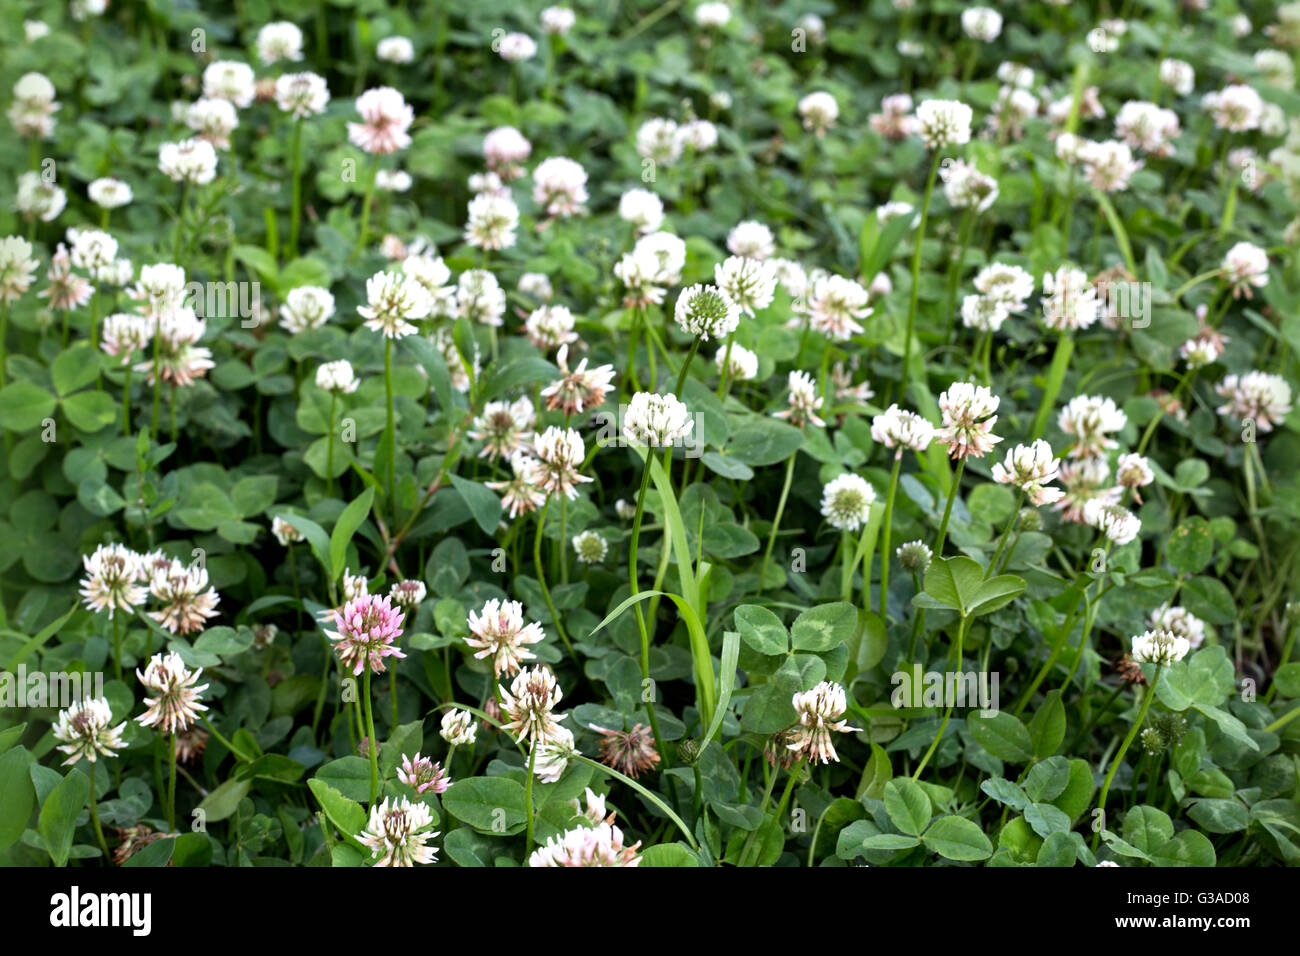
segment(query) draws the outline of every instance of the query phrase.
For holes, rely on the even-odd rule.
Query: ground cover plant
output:
[[[1138,0],[1121,3],[785,2],[386,3],[379,0],[105,3],[7,3],[0,59],[9,128],[0,158],[0,610],[0,862],[30,866],[1280,866],[1300,862],[1299,417],[1292,406],[1300,337],[1300,4]]]

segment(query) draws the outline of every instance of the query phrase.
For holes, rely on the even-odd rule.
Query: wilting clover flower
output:
[[[338,360],[333,362],[324,363],[318,368],[315,379],[315,383],[318,388],[336,394],[354,394],[359,386],[359,380],[355,375],[351,364],[346,360]]]
[[[485,192],[475,196],[469,201],[467,222],[464,232],[464,239],[468,245],[487,250],[499,250],[512,247],[516,242],[515,232],[519,222],[519,210],[513,200],[507,196]]]
[[[584,819],[594,826],[613,821],[615,814],[607,809],[605,796],[594,792],[590,787],[585,787],[585,808],[577,797],[570,799],[569,804],[576,816]]]
[[[153,694],[144,698],[145,712],[134,719],[142,725],[154,728],[160,732],[171,734],[185,731],[198,720],[199,713],[209,708],[199,701],[199,694],[208,688],[208,684],[196,685],[203,668],[188,669],[178,653],[156,653],[149,661],[143,674],[137,669],[136,674],[147,694]]]
[[[986,387],[955,381],[939,398],[943,426],[935,433],[938,440],[946,444],[952,458],[982,457],[993,449],[993,445],[1003,439],[990,432],[997,420],[995,413],[1001,400]]]
[[[1149,627],[1153,630],[1166,630],[1187,641],[1190,649],[1195,650],[1204,643],[1206,623],[1184,607],[1164,605],[1151,612],[1149,619]]]
[[[516,601],[493,599],[486,602],[479,612],[470,611],[468,615],[469,634],[465,639],[467,645],[476,651],[474,655],[477,659],[491,658],[496,678],[513,675],[520,670],[522,662],[534,659],[534,653],[527,648],[542,641],[545,636],[542,626],[537,622],[524,623],[523,605]]]
[[[746,315],[753,317],[756,311],[764,309],[771,304],[777,281],[774,270],[768,262],[737,256],[731,256],[715,266],[714,278],[718,289]]]
[[[1099,317],[1100,311],[1095,287],[1089,282],[1085,271],[1069,266],[1062,266],[1053,273],[1046,273],[1043,278],[1043,297],[1042,302],[1044,323],[1050,328],[1062,332],[1089,328]]]
[[[608,553],[608,543],[601,535],[593,531],[587,530],[573,537],[571,542],[579,562],[588,564],[602,562]]]
[[[830,525],[842,531],[856,532],[866,523],[872,503],[876,500],[876,491],[866,480],[855,474],[847,473],[837,477],[824,486],[821,501],[821,513]]]
[[[31,286],[38,263],[32,256],[32,245],[25,239],[18,236],[8,236],[0,240],[0,302],[12,303],[22,296]]]
[[[816,380],[803,371],[795,370],[788,373],[788,409],[774,413],[774,417],[786,419],[793,425],[801,428],[807,424],[824,428],[825,422],[816,414],[824,402],[818,391]]]
[[[1132,638],[1132,658],[1139,663],[1150,663],[1166,665],[1182,660],[1190,650],[1190,645],[1187,639],[1176,634],[1172,631],[1161,627]]]
[[[208,587],[208,571],[200,564],[183,565],[179,560],[173,560],[167,568],[155,570],[150,579],[150,592],[161,608],[148,614],[163,628],[174,634],[184,635],[204,630],[207,619],[216,616],[219,597],[214,588]]]
[[[1065,492],[1048,485],[1059,476],[1060,465],[1047,442],[1040,439],[1029,445],[1018,445],[1009,451],[1003,463],[994,464],[992,474],[996,483],[1012,484],[1024,491],[1032,504],[1036,506],[1054,503],[1062,498]]]
[[[869,115],[869,124],[874,131],[887,139],[895,141],[901,140],[915,133],[915,119],[912,115],[913,103],[911,96],[905,93],[886,95],[881,101],[881,113]]]
[[[413,788],[417,794],[431,793],[438,794],[444,793],[451,783],[451,779],[440,763],[417,752],[413,757],[401,754],[401,765],[397,769],[398,779],[404,784]]]
[[[533,173],[533,200],[540,206],[544,207],[548,215],[554,217],[570,217],[582,211],[588,198],[586,186],[587,173],[579,163],[566,157],[551,157],[538,164]]]
[[[823,681],[808,691],[795,693],[791,701],[798,716],[798,724],[791,732],[791,739],[786,747],[798,758],[807,758],[809,763],[839,761],[830,736],[831,732],[858,732],[859,728],[853,728],[841,719],[847,708],[845,688],[836,683]]]
[[[91,698],[75,702],[60,712],[52,728],[53,736],[62,743],[57,749],[68,756],[63,765],[74,764],[83,758],[94,764],[99,756],[112,757],[124,746],[122,734],[127,722],[121,722],[115,727],[111,726],[111,709],[107,698]]]
[[[733,255],[762,260],[772,257],[775,253],[774,238],[770,228],[764,224],[753,220],[747,220],[739,223],[728,233],[727,248]]]
[[[1283,421],[1292,409],[1292,389],[1288,382],[1281,376],[1260,371],[1252,371],[1243,375],[1229,374],[1216,387],[1216,392],[1227,401],[1217,409],[1218,414],[1255,422],[1260,431],[1268,432]]]
[[[399,338],[413,334],[419,330],[408,319],[421,319],[429,316],[430,300],[419,283],[405,274],[387,271],[376,274],[367,280],[367,304],[356,309],[365,319],[365,326],[390,338]]]
[[[715,356],[715,363],[720,373],[725,371],[730,378],[737,381],[751,380],[757,376],[758,368],[758,358],[756,353],[733,342],[730,346],[722,345]]]
[[[321,76],[311,72],[282,74],[275,80],[274,99],[279,109],[299,119],[324,112],[330,96],[326,82]]]
[[[468,434],[470,438],[484,442],[479,456],[494,460],[499,457],[509,458],[519,449],[526,438],[531,436],[536,420],[536,414],[531,401],[525,396],[513,402],[497,401],[486,403],[481,414],[475,418]]]
[[[407,131],[414,120],[414,113],[399,91],[387,86],[366,90],[356,101],[356,108],[362,119],[360,123],[350,121],[347,125],[349,141],[365,152],[375,155],[386,155],[408,147],[412,141]]]
[[[546,495],[532,480],[537,462],[521,451],[517,451],[509,459],[513,477],[509,481],[485,482],[488,488],[502,493],[502,506],[509,512],[509,516],[513,521],[518,515],[532,513],[546,501]]]
[[[636,188],[624,192],[620,198],[618,209],[619,218],[631,224],[639,234],[649,233],[658,229],[663,224],[664,212],[663,203],[657,195],[645,189]]]
[[[1122,546],[1134,540],[1140,531],[1141,522],[1133,513],[1117,504],[1109,504],[1100,499],[1092,499],[1085,504],[1083,510],[1084,522],[1102,532],[1110,542]]]
[[[292,334],[297,334],[306,330],[321,327],[335,312],[335,301],[333,295],[325,288],[314,286],[301,286],[288,291],[281,309],[281,320],[280,325]]]
[[[896,551],[896,555],[902,567],[906,570],[917,575],[924,575],[932,560],[932,550],[920,540],[916,540],[900,545]]]
[[[391,597],[360,594],[332,612],[332,623],[337,630],[324,632],[334,644],[334,649],[342,665],[351,669],[354,675],[359,675],[368,667],[372,673],[382,673],[386,669],[383,659],[390,656],[401,659],[406,656],[396,644],[403,631],[404,613],[392,605]]]
[[[961,13],[961,23],[963,31],[967,36],[984,43],[988,43],[1000,36],[1003,20],[1001,14],[995,10],[987,7],[968,7]]]
[[[903,450],[909,448],[915,451],[922,451],[929,447],[937,435],[935,427],[919,415],[902,409],[896,404],[892,404],[885,412],[873,417],[871,428],[872,439],[888,448],[896,449],[895,457],[901,457]]]
[[[916,131],[928,149],[941,149],[947,146],[967,144],[971,139],[972,109],[963,102],[951,100],[925,100],[916,108]]]
[[[1264,101],[1252,87],[1240,84],[1232,84],[1216,92],[1207,93],[1202,99],[1202,105],[1211,114],[1216,127],[1233,132],[1243,132],[1259,128],[1264,111]]]
[[[389,36],[380,40],[376,47],[376,58],[388,62],[403,64],[412,62],[414,58],[414,48],[410,39],[404,36]]]
[[[711,338],[723,339],[738,327],[741,308],[726,293],[716,287],[700,284],[686,288],[678,297],[674,312],[676,322],[683,331],[707,341]]]
[[[1138,490],[1154,482],[1154,473],[1147,458],[1135,453],[1129,453],[1120,456],[1116,468],[1116,476],[1121,486],[1133,489],[1135,502],[1141,504],[1142,500]]]
[[[1108,436],[1123,429],[1128,421],[1125,413],[1109,397],[1081,395],[1071,399],[1058,415],[1058,425],[1064,433],[1075,438],[1075,442],[1070,449],[1069,456],[1073,458],[1089,458],[1101,456],[1111,449],[1116,448],[1118,444]]]
[[[595,481],[590,477],[581,475],[578,470],[585,460],[585,446],[580,433],[575,429],[550,426],[545,431],[534,435],[532,443],[533,458],[530,477],[531,482],[547,494],[562,494],[571,499],[577,498],[576,484]]]
[[[215,365],[209,348],[197,346],[206,331],[206,322],[196,316],[194,309],[187,307],[178,307],[162,314],[158,319],[157,332],[159,343],[157,362],[150,360],[137,365],[135,370],[147,373],[148,382],[152,384],[157,377],[181,387],[190,386]]]
[[[816,91],[801,98],[798,103],[798,110],[804,129],[813,132],[819,137],[824,136],[826,132],[834,126],[839,114],[838,104],[830,93],[823,91]]]
[[[286,547],[293,543],[302,541],[304,537],[302,533],[280,515],[276,515],[272,521],[271,530],[273,535],[281,546]]]
[[[176,182],[183,182],[199,185],[210,183],[215,177],[217,165],[217,156],[212,143],[202,139],[189,139],[179,142],[165,142],[160,145],[158,169],[166,176]]]
[[[83,556],[83,563],[86,573],[81,582],[80,593],[88,608],[94,611],[107,611],[111,619],[116,609],[129,613],[144,602],[147,593],[145,588],[137,584],[142,572],[140,556],[122,544],[100,544],[92,554]]]
[[[521,669],[514,678],[508,691],[502,686],[500,704],[503,714],[509,718],[503,728],[521,742],[535,743],[552,739],[558,729],[558,720],[564,720],[566,715],[554,715],[553,710],[563,696],[551,671],[543,666]]]
[[[72,264],[70,255],[64,243],[59,243],[50,261],[50,265],[46,275],[49,285],[37,295],[48,299],[51,308],[65,311],[80,308],[89,301],[94,292],[94,287],[81,275],[72,271]]]
[[[528,861],[529,867],[634,867],[639,865],[641,858],[637,852],[640,842],[624,847],[624,838],[621,830],[609,823],[602,823],[594,828],[579,827],[550,838],[545,845],[532,852]]]
[[[562,305],[547,304],[539,307],[531,312],[525,322],[524,331],[530,343],[543,350],[548,350],[578,341],[579,336],[574,331],[575,319],[570,309]]]
[[[645,392],[639,392],[634,395],[625,412],[622,432],[624,437],[630,444],[639,446],[644,445],[658,448],[675,446],[685,440],[692,430],[694,422],[686,405],[670,393],[663,395]]]
[[[534,765],[534,773],[542,783],[555,783],[560,779],[570,760],[576,753],[573,734],[566,728],[557,725],[548,739],[535,742],[532,746],[530,757]]]
[[[552,410],[560,410],[569,415],[600,407],[604,403],[606,395],[613,388],[614,368],[608,364],[589,369],[586,356],[572,371],[568,365],[568,344],[559,347],[556,360],[562,374],[561,378],[547,386],[540,394],[547,399],[547,407]]]
[[[1250,287],[1262,287],[1268,284],[1268,256],[1264,249],[1247,242],[1238,242],[1226,254],[1222,263],[1222,274],[1231,286],[1234,298],[1244,295],[1248,299],[1254,297]]]
[[[422,802],[412,802],[404,797],[383,800],[381,804],[372,806],[368,826],[356,837],[378,859],[375,865],[385,867],[407,867],[435,862],[437,856],[436,848],[427,845],[429,840],[439,835],[439,831],[429,830],[433,823],[430,807]]]
[[[418,579],[404,579],[393,584],[390,589],[389,595],[393,602],[407,613],[412,613],[416,611],[427,595],[426,585]]]
[[[454,708],[447,711],[443,716],[440,723],[440,735],[451,747],[472,745],[475,741],[477,730],[477,724],[473,715],[467,711]]]
[[[652,770],[660,763],[660,756],[656,749],[652,729],[637,722],[630,731],[617,731],[594,726],[590,728],[601,734],[600,761],[631,778],[636,779],[640,773]]]

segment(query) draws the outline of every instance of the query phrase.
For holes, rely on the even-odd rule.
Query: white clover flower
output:
[[[536,414],[532,402],[525,396],[513,402],[501,401],[488,402],[480,415],[476,417],[468,434],[470,438],[484,443],[478,456],[493,459],[502,457],[509,459],[520,449],[526,437],[532,435],[536,422]]]
[[[738,256],[731,256],[715,266],[714,277],[718,289],[746,315],[752,317],[759,311],[768,307],[772,302],[777,281],[775,271],[769,262]]]
[[[872,314],[872,309],[868,307],[869,294],[858,282],[835,275],[818,276],[812,283],[806,298],[806,307],[809,325],[813,330],[826,335],[834,341],[847,341],[854,335],[866,331],[857,320],[866,318]]]
[[[559,729],[557,721],[565,719],[567,715],[556,715],[552,712],[562,697],[553,673],[543,666],[522,669],[514,678],[509,689],[500,688],[501,710],[509,719],[503,728],[520,743],[552,740]]]
[[[1243,132],[1259,128],[1264,110],[1264,101],[1252,87],[1241,84],[1232,84],[1219,91],[1206,94],[1202,100],[1202,105],[1211,114],[1216,127],[1233,132]]]
[[[1073,458],[1092,458],[1101,456],[1118,445],[1109,435],[1122,430],[1128,421],[1125,413],[1109,397],[1080,395],[1071,399],[1059,413],[1058,424],[1062,431],[1076,439],[1068,455]]]
[[[1267,285],[1269,262],[1267,252],[1263,249],[1250,243],[1242,241],[1237,243],[1225,254],[1221,267],[1224,277],[1233,289],[1234,298],[1243,295],[1247,298],[1252,298],[1251,287],[1260,288]]]
[[[703,29],[722,29],[731,19],[731,10],[728,4],[724,2],[704,2],[695,8],[694,17],[696,24]]]
[[[1140,503],[1142,499],[1136,494],[1136,489],[1150,485],[1154,480],[1154,473],[1147,458],[1135,453],[1128,453],[1120,456],[1116,466],[1116,477],[1121,486],[1135,490],[1135,499]]]
[[[816,380],[803,371],[793,370],[788,373],[788,409],[774,413],[774,417],[785,419],[798,428],[808,424],[824,428],[825,422],[816,414],[822,408],[823,400],[818,389]]]
[[[792,703],[798,716],[798,724],[794,731],[788,749],[800,758],[806,757],[809,763],[839,761],[830,737],[831,732],[859,732],[858,728],[851,727],[841,718],[847,709],[847,696],[843,687],[836,683],[823,681],[809,691],[794,693]]]
[[[279,109],[300,119],[312,115],[317,115],[323,112],[330,98],[326,82],[321,76],[311,72],[282,74],[276,79],[274,89],[274,99]]]
[[[626,847],[622,831],[608,822],[593,828],[579,827],[550,838],[545,845],[532,852],[528,861],[528,867],[637,867],[641,860],[637,852],[641,841]]]
[[[506,295],[491,271],[477,269],[464,271],[459,278],[455,296],[456,312],[458,316],[490,326],[499,327],[503,325],[506,306]]]
[[[751,220],[739,222],[729,233],[727,239],[727,248],[733,255],[762,260],[770,258],[775,254],[774,238],[770,228],[759,222]]]
[[[996,73],[997,80],[1005,84],[1024,89],[1028,89],[1034,87],[1035,73],[1033,69],[1023,64],[1005,61],[1000,64]]]
[[[919,576],[924,575],[932,560],[933,552],[921,539],[901,544],[896,550],[896,556],[904,569]]]
[[[896,449],[895,457],[900,457],[904,449],[922,451],[929,447],[938,434],[935,427],[921,416],[901,408],[896,404],[892,404],[886,411],[873,417],[871,428],[872,439],[888,448]]]
[[[217,165],[217,156],[212,142],[201,139],[190,139],[179,142],[166,142],[160,145],[158,169],[172,181],[203,185],[211,182],[215,177]]]
[[[522,164],[527,161],[531,154],[531,144],[515,127],[506,126],[493,129],[484,138],[483,149],[485,160],[489,168],[498,173],[503,180],[512,180],[522,173]]]
[[[1243,375],[1232,374],[1225,377],[1216,387],[1216,392],[1228,401],[1217,409],[1218,414],[1253,421],[1260,431],[1268,432],[1283,421],[1292,409],[1292,390],[1290,384],[1281,376],[1260,371],[1252,371]]]
[[[322,364],[318,369],[315,378],[315,385],[323,390],[337,394],[353,394],[359,386],[359,379],[355,376],[353,368],[348,360],[338,360]]]
[[[1160,107],[1153,103],[1140,101],[1126,101],[1116,117],[1115,126],[1116,134],[1130,146],[1158,156],[1167,156],[1173,152],[1172,142],[1181,132],[1178,116],[1174,111]]]
[[[375,172],[375,185],[377,189],[389,192],[407,192],[413,184],[412,178],[406,171],[394,169],[392,170],[382,169]]]
[[[983,295],[973,294],[963,297],[960,313],[964,327],[991,332],[997,332],[1009,316],[1010,312],[1006,303],[998,299]]]
[[[996,413],[1001,400],[987,388],[963,382],[954,382],[940,395],[938,403],[942,413],[942,426],[937,433],[937,439],[946,444],[952,458],[982,457],[993,449],[993,445],[1003,439],[990,433],[997,420]]]
[[[1159,628],[1131,638],[1131,651],[1133,660],[1139,663],[1152,663],[1160,665],[1168,665],[1183,659],[1191,649],[1187,639],[1163,628]]]
[[[88,608],[94,611],[107,611],[110,620],[118,609],[128,614],[144,603],[147,593],[146,589],[137,583],[142,575],[142,561],[140,556],[122,544],[100,544],[92,554],[83,556],[85,575],[81,581],[80,593]]]
[[[1060,462],[1053,454],[1047,442],[1040,439],[1029,445],[1018,445],[1009,451],[1003,463],[994,464],[992,472],[995,483],[1014,485],[1026,493],[1029,501],[1036,506],[1055,503],[1065,496],[1061,489],[1048,486],[1060,475]]]
[[[548,277],[542,273],[528,272],[521,275],[517,286],[520,293],[543,302],[551,300],[554,295],[554,290]]]
[[[181,305],[187,283],[185,270],[178,265],[167,263],[157,263],[143,266],[137,284],[129,293],[132,298],[142,303],[143,312],[147,317],[155,319]]]
[[[358,307],[357,311],[366,319],[365,326],[390,338],[398,338],[414,334],[418,331],[415,325],[411,324],[410,319],[422,319],[428,316],[430,309],[429,297],[417,281],[404,274],[385,271],[376,274],[367,280],[367,305]]]
[[[470,200],[468,207],[468,217],[464,232],[464,239],[468,245],[487,250],[498,250],[513,247],[516,241],[515,231],[519,222],[519,209],[510,197],[489,193],[481,193]]]
[[[1256,52],[1253,57],[1254,66],[1259,70],[1267,84],[1289,90],[1295,86],[1295,68],[1289,54],[1284,51],[1275,49],[1265,49]]]
[[[115,209],[129,204],[133,198],[132,188],[126,183],[118,179],[110,177],[103,177],[90,182],[87,191],[89,199],[102,209]]]
[[[519,32],[510,32],[499,38],[497,51],[502,59],[511,63],[521,62],[530,59],[536,55],[537,49],[537,43],[529,36]]]
[[[977,212],[983,212],[990,208],[999,193],[997,180],[980,172],[975,166],[962,160],[957,160],[940,171],[944,181],[945,196],[954,208],[973,209]]]
[[[105,318],[102,325],[100,347],[106,354],[120,358],[123,366],[129,364],[135,351],[142,349],[152,340],[153,333],[150,323],[145,317],[128,313],[115,313]]]
[[[725,292],[715,287],[696,283],[681,292],[677,300],[674,311],[675,321],[683,331],[706,341],[710,339],[724,339],[738,327],[741,308]]]
[[[404,36],[389,36],[380,40],[376,48],[376,59],[398,64],[408,64],[414,60],[414,48],[410,39]]]
[[[589,564],[603,561],[608,553],[608,543],[601,535],[588,529],[573,537],[571,541],[578,562]]]
[[[335,313],[335,301],[333,295],[325,288],[314,286],[302,286],[288,291],[281,312],[281,326],[292,334],[297,334],[307,330],[321,327]]]
[[[824,136],[826,132],[834,126],[839,115],[838,103],[830,93],[823,91],[817,91],[808,94],[799,100],[797,107],[804,129],[814,133],[818,136]]]
[[[203,668],[189,670],[178,653],[156,653],[149,661],[143,674],[137,668],[136,675],[146,692],[155,696],[144,698],[146,711],[134,719],[143,726],[154,727],[159,733],[172,734],[185,731],[197,721],[200,713],[209,708],[199,701],[199,694],[210,685],[196,685]]]
[[[541,642],[545,636],[542,626],[535,622],[525,624],[522,603],[515,601],[502,601],[493,599],[486,602],[479,612],[470,611],[468,617],[469,636],[464,639],[475,652],[474,656],[479,659],[491,657],[495,676],[510,675],[519,671],[523,661],[535,659],[529,646]]]
[[[411,142],[408,130],[414,120],[414,111],[399,91],[391,87],[378,87],[366,91],[356,99],[356,109],[361,118],[361,122],[349,122],[347,126],[349,142],[371,155],[387,155],[409,147]]]
[[[594,482],[592,477],[581,475],[578,470],[585,461],[585,445],[580,433],[574,429],[549,426],[544,432],[534,435],[532,443],[533,459],[529,476],[529,482],[548,494],[563,494],[570,499],[577,498],[576,484]]]
[[[533,173],[534,186],[533,201],[544,207],[549,215],[555,217],[569,217],[582,211],[588,198],[586,186],[587,173],[579,163],[565,157],[551,157],[539,163]]]
[[[253,70],[246,64],[238,62],[217,60],[209,64],[205,69],[202,76],[203,97],[228,100],[241,110],[252,103],[256,90],[255,76]]]
[[[357,837],[358,841],[368,848],[376,859],[375,866],[388,867],[411,867],[417,864],[430,864],[437,860],[437,849],[426,844],[440,833],[430,829],[434,824],[429,806],[421,801],[411,802],[405,796],[397,798],[385,798],[381,804],[372,806],[367,827]]]
[[[303,38],[301,30],[294,24],[286,21],[279,21],[266,24],[258,32],[256,44],[259,59],[266,66],[282,60],[300,61],[303,56]]]
[[[694,422],[687,406],[670,393],[663,395],[638,391],[632,398],[625,413],[622,431],[624,438],[632,445],[661,448],[674,446],[684,441],[693,429]]]
[[[1099,319],[1100,310],[1095,287],[1089,282],[1085,271],[1064,264],[1053,273],[1045,273],[1043,280],[1043,319],[1048,328],[1063,332],[1087,329]]]
[[[941,149],[948,146],[964,144],[970,142],[973,113],[969,106],[959,101],[949,100],[925,100],[916,109],[916,131],[928,149]]]
[[[1186,640],[1190,649],[1195,650],[1203,644],[1205,638],[1206,626],[1205,622],[1182,606],[1163,605],[1152,611],[1149,617],[1149,626],[1152,631],[1165,630],[1178,637]]]
[[[576,752],[573,734],[566,728],[557,725],[548,738],[534,742],[532,746],[534,773],[542,783],[557,783],[570,761]]]
[[[999,263],[993,263],[980,270],[973,283],[976,289],[990,299],[1004,305],[1009,312],[1019,312],[1025,308],[1029,297],[1034,293],[1035,287],[1033,276],[1021,267]]]
[[[439,734],[451,746],[469,746],[475,742],[477,731],[477,724],[472,714],[467,711],[452,708],[445,713],[441,719]]]
[[[541,10],[540,21],[544,33],[555,36],[566,36],[576,23],[576,15],[571,8],[564,6],[551,6]]]
[[[458,288],[447,284],[452,274],[441,257],[429,254],[419,253],[407,255],[402,261],[402,272],[423,290],[430,303],[430,316],[448,316],[455,313],[458,305]],[[491,278],[490,285],[483,283],[483,294],[495,297],[500,292],[501,311],[504,311],[504,296],[491,273],[481,273],[476,270],[471,270],[465,274],[470,277],[462,280],[468,294],[471,289],[479,290],[480,286],[479,279],[485,275]],[[494,287],[497,293],[490,291]],[[466,315],[472,318],[477,315]]]
[[[717,145],[718,137],[717,127],[712,122],[702,119],[694,119],[680,126],[678,130],[678,136],[683,147],[687,147],[698,153],[709,151]]]
[[[659,165],[671,166],[681,158],[683,143],[679,135],[678,125],[673,120],[661,118],[651,118],[639,127],[636,138],[636,150],[641,157]]]
[[[50,29],[48,25],[44,22],[39,20],[24,20],[24,34],[26,42],[30,44],[44,37],[49,35]]]
[[[72,266],[86,271],[97,278],[117,260],[118,242],[109,234],[97,229],[78,229],[70,228],[67,232],[67,237],[71,247],[69,255]]]
[[[824,486],[821,501],[821,513],[832,527],[842,531],[856,532],[865,525],[872,504],[876,498],[876,491],[866,480],[853,473],[846,473],[837,477]]]
[[[1195,72],[1191,64],[1179,59],[1167,58],[1162,60],[1159,66],[1159,77],[1161,82],[1173,89],[1178,96],[1187,96],[1193,91],[1195,79]]]
[[[291,544],[304,540],[303,533],[278,514],[272,518],[271,532],[281,546],[287,547]]]
[[[991,42],[1000,35],[1003,21],[1001,15],[996,10],[986,7],[968,7],[961,13],[961,26],[966,35],[978,41],[985,43]]]
[[[1084,167],[1085,175],[1092,186],[1102,192],[1117,192],[1127,188],[1133,174],[1143,167],[1143,163],[1133,159],[1131,150],[1127,143],[1113,140],[1089,143],[1078,151],[1078,157]]]
[[[1101,498],[1095,498],[1086,502],[1083,507],[1083,518],[1085,523],[1101,531],[1109,541],[1121,546],[1135,540],[1141,528],[1141,523],[1137,516],[1127,509],[1117,504],[1112,504]]]
[[[52,729],[53,736],[62,743],[56,749],[69,756],[62,765],[74,764],[83,758],[93,764],[101,756],[113,758],[125,745],[122,734],[127,725],[125,720],[113,728],[111,708],[107,699],[102,697],[77,701],[59,713]]]
[[[644,189],[637,188],[626,191],[620,198],[618,214],[621,219],[631,224],[640,235],[658,230],[663,223],[664,215],[663,203],[656,194]]]
[[[720,347],[715,357],[715,364],[721,374],[728,367],[727,375],[734,381],[746,381],[754,379],[758,372],[758,357],[756,353],[734,342],[730,346],[724,345]],[[730,349],[729,367],[727,357],[728,349]]]

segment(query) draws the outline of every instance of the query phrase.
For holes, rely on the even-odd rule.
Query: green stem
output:
[[[940,154],[936,149],[932,162],[926,184],[911,266],[911,284],[908,315],[906,328],[900,396],[902,401],[906,400],[910,375],[910,364],[912,352],[912,342],[919,299],[919,284],[923,242],[925,235],[931,198],[940,162]]]
[[[1049,371],[1040,405],[1035,416],[1031,433],[1031,441],[1041,438],[1063,383],[1074,346],[1073,338],[1068,331],[1060,334]]]
[[[97,761],[90,761],[89,776],[90,780],[89,811],[93,829],[99,846],[104,856],[106,865],[112,861],[102,829],[98,812],[98,800],[95,785],[95,781]]]
[[[367,665],[364,672],[364,685],[363,690],[364,712],[368,745],[368,754],[370,769],[370,798],[369,802],[372,808],[377,800],[379,786],[378,763],[378,751],[379,747],[376,737],[373,719],[373,707],[371,695],[371,668]]]
[[[912,775],[912,779],[917,780],[938,747],[950,718],[953,710],[954,701],[948,705],[935,737]],[[959,628],[956,646],[956,668],[960,670],[963,645],[968,626],[971,619],[963,615]]]
[[[879,611],[882,621],[888,626],[887,608],[889,576],[890,576],[892,519],[895,496],[899,478],[902,455],[900,449],[895,455],[888,486],[883,523],[883,533],[881,553],[879,596]]]
[[[761,594],[765,586],[766,570],[768,566],[776,537],[789,493],[797,451],[788,460],[782,489],[777,508],[770,531],[760,571],[758,586],[758,593]]]
[[[940,527],[933,552],[933,557],[937,559],[942,558],[948,525],[954,501],[959,492],[960,482],[963,474],[966,458],[962,457],[959,461],[953,477],[949,495],[942,518]]]
[[[1162,665],[1157,664],[1155,674],[1144,696],[1142,706],[1137,718],[1129,730],[1113,760],[1103,784],[1096,809],[1104,812],[1107,799],[1114,777],[1122,760],[1139,732],[1154,699]],[[1093,846],[1095,847],[1100,838],[1100,830],[1094,835]]]
[[[541,547],[543,539],[544,524],[545,518],[551,500],[549,496],[538,513],[537,526],[534,542],[533,556],[539,585],[554,626],[564,645],[569,655],[576,664],[582,665],[566,634],[553,602],[546,580],[541,558]]]
[[[289,259],[296,258],[299,238],[301,210],[301,153],[302,119],[294,119],[291,149],[292,153],[292,192],[291,225],[289,247]]]

